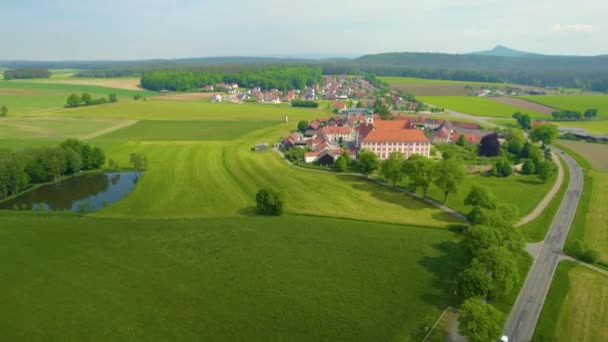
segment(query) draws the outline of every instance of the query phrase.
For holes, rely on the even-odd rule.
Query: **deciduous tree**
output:
[[[395,187],[397,182],[403,178],[403,165],[405,160],[405,156],[400,152],[392,152],[389,156],[389,158],[383,161],[380,166],[380,173]]]
[[[531,131],[529,135],[531,140],[536,142],[541,140],[543,148],[547,145],[551,144],[551,142],[559,136],[559,132],[557,126],[550,124],[544,124],[535,126]]]
[[[498,135],[496,133],[492,133],[482,138],[480,142],[479,149],[479,155],[486,157],[494,157],[500,155],[500,143],[498,139]]]
[[[470,298],[465,301],[461,308],[461,313],[459,317],[459,333],[468,337],[468,342],[482,342],[495,341],[500,335],[502,331],[504,320],[503,314],[491,305],[476,298]]]
[[[447,202],[448,195],[457,191],[459,186],[464,179],[466,174],[463,162],[454,158],[444,160],[436,165],[436,174],[435,183],[443,192],[444,194],[443,205]]]
[[[432,183],[435,176],[435,168],[436,162],[421,155],[415,154],[405,161],[403,165],[404,174],[407,175],[410,181],[410,185],[415,191],[417,188],[421,188],[424,198],[426,198],[427,190]]]
[[[363,149],[359,154],[357,160],[357,167],[358,171],[368,177],[376,170],[379,168],[379,162],[378,158],[376,154],[368,150]]]

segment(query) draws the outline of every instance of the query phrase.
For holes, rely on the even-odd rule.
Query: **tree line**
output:
[[[314,84],[319,84],[322,80],[321,68],[317,67],[295,66],[276,66],[259,69],[249,70],[244,70],[237,72],[215,72],[173,71],[159,71],[146,73],[142,76],[141,84],[145,89],[160,91],[160,90],[183,91],[199,89],[204,86],[210,84],[215,85],[222,82],[231,83],[236,83],[243,87],[249,88],[258,86],[263,90],[277,89],[285,91],[295,89],[303,89]]]
[[[69,95],[67,99],[66,108],[74,108],[82,106],[87,106],[103,104],[108,103],[114,103],[118,101],[116,93],[110,93],[107,99],[103,97],[95,99],[88,93],[84,93],[80,95],[74,93]]]
[[[567,110],[553,111],[552,116],[555,120],[562,121],[560,120],[567,121],[577,121],[583,119],[592,119],[598,116],[598,109],[588,109],[583,113],[576,111],[571,110]]]
[[[48,69],[40,68],[19,68],[15,69],[11,69],[4,71],[4,80],[19,79],[23,79],[46,78],[50,78],[51,74]]]
[[[63,176],[73,175],[79,172],[101,168],[105,163],[105,154],[103,150],[75,139],[68,139],[56,147],[47,147],[30,149],[14,152],[7,150],[0,150],[0,199],[15,195],[25,190],[34,184],[56,181]]]

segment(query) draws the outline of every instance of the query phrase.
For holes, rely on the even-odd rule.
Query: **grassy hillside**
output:
[[[506,118],[511,118],[514,112],[519,112],[526,113],[535,118],[542,118],[546,119],[550,118],[549,116],[541,113],[526,110],[522,108],[507,104],[490,100],[486,98],[470,96],[423,96],[419,99],[424,102],[448,109],[467,114],[478,116]]]
[[[60,217],[2,215],[0,230],[0,264],[2,268],[0,326],[4,340],[276,340],[328,341],[412,340],[439,316],[445,306],[458,304],[450,291],[461,257],[455,234],[448,231],[333,219],[291,216],[276,218],[208,219],[203,221],[133,220],[107,220]]]

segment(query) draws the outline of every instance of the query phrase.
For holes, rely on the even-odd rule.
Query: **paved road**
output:
[[[551,145],[552,150],[557,152],[563,157],[570,172],[570,181],[567,192],[555,216],[549,231],[527,277],[516,303],[512,310],[505,327],[505,335],[509,336],[509,341],[520,342],[526,342],[531,340],[534,331],[556,268],[561,258],[564,245],[572,222],[574,218],[583,187],[583,175],[582,170],[575,160],[568,155],[562,154],[560,150]]]

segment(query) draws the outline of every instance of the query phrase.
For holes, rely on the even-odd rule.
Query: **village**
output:
[[[428,158],[431,154],[431,144],[442,143],[453,143],[463,139],[470,144],[478,144],[484,136],[493,133],[482,129],[478,124],[428,118],[423,116],[415,117],[409,117],[399,114],[392,114],[388,119],[384,119],[378,114],[356,114],[350,109],[344,109],[337,115],[330,118],[319,118],[309,123],[298,125],[299,131],[291,133],[281,141],[281,147],[284,152],[294,148],[304,149],[303,162],[317,164],[323,166],[331,166],[345,151],[354,161],[361,150],[368,150],[376,154],[379,160],[385,160],[394,152],[400,152],[407,158],[415,154],[421,155]]]

